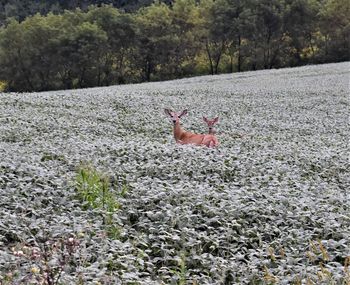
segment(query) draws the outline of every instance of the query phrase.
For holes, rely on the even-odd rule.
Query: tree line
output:
[[[78,8],[85,10],[91,5],[97,5],[108,4],[112,5],[117,8],[121,9],[128,12],[132,12],[144,6],[152,5],[153,0],[0,0],[0,25],[6,22],[6,19],[12,17],[20,21],[24,20],[28,16],[38,13],[45,15],[51,12],[56,14],[64,12],[64,10],[72,10]],[[172,4],[173,0],[160,0],[167,4]]]
[[[0,28],[0,81],[6,82],[7,91],[36,91],[77,88],[158,80],[165,80],[197,75],[275,68],[349,60],[350,5],[344,0],[177,0],[168,5],[162,2],[157,2],[132,12],[126,12],[111,5],[93,5],[83,9],[67,10],[59,13],[35,14],[22,20],[11,18]]]

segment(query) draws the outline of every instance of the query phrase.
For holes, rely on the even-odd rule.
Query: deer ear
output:
[[[214,123],[217,123],[219,121],[219,117],[217,117],[214,119]]]
[[[188,111],[186,108],[185,111],[184,109],[178,117],[180,118],[188,113]]]
[[[203,116],[203,120],[207,123],[208,123],[208,119],[207,118]]]
[[[164,109],[165,114],[169,116],[173,116],[171,114],[171,110],[167,109]]]

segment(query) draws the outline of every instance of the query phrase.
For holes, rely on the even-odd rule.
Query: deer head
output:
[[[219,121],[219,117],[213,118],[215,119],[210,120],[203,116],[203,119],[204,121],[207,125],[209,129],[209,134],[215,134],[214,125]]]
[[[165,114],[169,116],[174,125],[178,123],[179,123],[180,118],[185,115],[186,115],[188,111],[187,110],[187,109],[182,111],[181,113],[177,113],[172,111],[173,110],[168,109],[164,109]]]

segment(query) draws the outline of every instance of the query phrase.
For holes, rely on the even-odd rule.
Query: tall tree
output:
[[[165,67],[169,62],[173,50],[177,45],[178,38],[175,35],[172,24],[172,13],[169,7],[161,3],[156,3],[148,7],[143,8],[136,14],[137,32],[137,38],[138,38],[136,50],[136,64],[141,70],[143,80],[150,81],[153,75],[157,74],[159,79],[163,79],[162,75],[168,76]]]
[[[181,76],[191,74],[193,74],[195,66],[194,58],[195,58],[201,47],[198,36],[196,32],[196,28],[199,17],[199,7],[195,0],[177,0],[172,7],[172,24],[175,36],[177,40],[173,42],[175,43],[168,67],[170,68],[169,72],[176,76]]]
[[[198,33],[206,52],[209,64],[210,72],[212,74],[218,74],[219,70],[219,66],[222,56],[224,52],[227,47],[229,39],[227,26],[225,25],[223,16],[224,16],[223,10],[226,9],[219,4],[215,4],[214,0],[202,0],[200,6],[200,20],[198,24]]]
[[[21,28],[19,23],[14,19],[7,25],[6,30],[4,27],[0,32],[0,73],[2,77],[1,79],[6,81],[8,86],[9,90],[34,90],[35,88],[34,84],[32,80],[31,69],[31,62],[27,56],[27,48],[24,36],[24,32]]]
[[[111,6],[104,6],[100,7],[94,6],[89,9],[87,17],[88,21],[97,24],[107,35],[107,44],[103,47],[104,51],[101,60],[102,69],[98,79],[99,85],[109,85],[112,83],[123,83],[127,82],[126,75],[128,64],[130,61],[132,49],[135,44],[135,24],[132,17],[128,14],[123,13]]]
[[[57,71],[57,66],[54,61],[54,56],[57,50],[54,42],[58,35],[58,30],[50,24],[50,17],[43,17],[39,15],[27,18],[24,22],[20,23],[13,19],[3,32],[0,42],[0,48],[3,52],[3,56],[0,59],[1,65],[3,69],[2,73],[8,82],[9,88],[24,91],[55,89],[55,79]]]
[[[281,66],[279,61],[281,53],[284,51],[285,43],[285,29],[283,19],[285,4],[284,0],[255,0],[252,4],[253,13],[255,16],[255,24],[254,22],[255,29],[251,36],[252,36],[251,40],[254,47],[254,56],[257,61],[255,63],[258,67],[267,69]]]
[[[316,24],[317,20],[317,14],[319,10],[320,2],[313,0],[288,0],[284,16],[285,30],[286,34],[289,38],[288,48],[290,51],[290,59],[287,64],[292,66],[301,64],[311,62],[315,56],[315,40],[314,35],[317,28]]]
[[[330,61],[344,61],[350,59],[350,52],[349,54],[350,46],[350,16],[350,3],[346,0],[327,0],[320,10],[320,15],[321,19],[320,23],[320,27],[323,38],[321,43],[323,52],[320,56],[321,61],[325,62]]]
[[[233,0],[219,0],[215,2],[214,7],[213,20],[218,23],[213,27],[216,27],[214,31],[217,35],[221,35],[226,43],[227,47],[226,51],[230,58],[230,72],[233,72],[233,64],[235,60],[237,63],[237,70],[240,71],[242,70],[243,59],[244,55],[242,45],[244,44],[244,40],[248,37],[253,27],[254,19],[252,15],[251,6],[249,1]]]

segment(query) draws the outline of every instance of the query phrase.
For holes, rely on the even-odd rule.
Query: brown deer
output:
[[[204,121],[207,125],[209,130],[208,132],[209,134],[214,135],[216,134],[216,130],[214,129],[214,125],[218,123],[219,119],[219,117],[213,118],[215,119],[210,120],[207,118],[203,116],[203,119]],[[242,138],[246,136],[245,134],[241,134],[235,133],[237,134],[232,134],[232,136],[238,138]]]
[[[169,116],[174,126],[173,129],[174,137],[177,143],[183,144],[187,144],[202,145],[209,147],[215,147],[219,145],[217,138],[212,134],[196,134],[189,132],[188,132],[183,129],[182,128],[180,124],[180,118],[187,114],[187,110],[182,111],[181,113],[177,113],[172,111],[168,109],[165,109],[165,114]]]
[[[213,118],[215,119],[210,120],[203,116],[203,119],[204,121],[207,125],[209,129],[209,134],[214,135],[216,134],[216,132],[214,128],[214,125],[219,121],[219,117]]]

